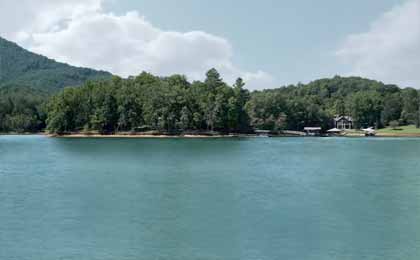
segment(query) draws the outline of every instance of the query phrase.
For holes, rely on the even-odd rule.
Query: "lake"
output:
[[[420,139],[348,138],[272,138],[216,139],[56,139],[39,136],[0,136],[0,260],[136,260],[140,259],[153,260],[269,260],[286,259],[343,260],[352,259],[403,260],[420,259]]]

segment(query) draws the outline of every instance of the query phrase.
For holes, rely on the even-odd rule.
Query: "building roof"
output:
[[[341,133],[343,130],[335,128],[329,130],[326,132],[335,133]]]
[[[353,120],[354,119],[350,116],[336,116],[338,117],[334,118],[334,122],[335,120],[336,122],[342,120],[346,120],[352,122]]]
[[[320,127],[305,127],[304,130],[307,131],[320,131],[323,129]]]
[[[255,130],[255,133],[262,134],[267,134],[272,132],[269,130]]]

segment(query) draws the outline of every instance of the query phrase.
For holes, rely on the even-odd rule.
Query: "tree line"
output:
[[[89,132],[112,133],[116,132],[153,130],[166,133],[175,133],[191,131],[215,131],[225,133],[250,133],[257,129],[274,131],[289,130],[301,131],[305,126],[321,126],[325,130],[333,126],[332,120],[335,116],[344,115],[352,116],[356,128],[373,126],[379,128],[390,125],[404,125],[413,124],[420,125],[419,102],[419,91],[410,87],[402,89],[394,85],[387,85],[380,82],[356,77],[335,77],[331,79],[322,79],[306,84],[291,85],[279,88],[251,92],[244,88],[245,84],[239,77],[232,87],[223,81],[220,75],[214,68],[207,72],[205,81],[189,82],[185,76],[175,75],[168,77],[160,77],[144,72],[138,76],[125,79],[114,77],[109,80],[89,81],[80,87],[67,88],[49,97],[39,93],[23,94],[16,91],[0,97],[0,131],[38,131],[44,129],[52,133]]]
[[[118,131],[155,130],[167,133],[191,130],[219,131],[224,132],[245,132],[250,130],[249,120],[245,110],[245,105],[250,97],[249,91],[245,89],[243,79],[238,79],[233,87],[228,86],[221,78],[217,70],[213,69],[207,73],[205,82],[196,81],[192,83],[188,82],[185,76],[177,75],[169,77],[159,77],[146,73],[127,79],[123,79],[116,77],[108,81],[89,82],[79,88],[68,88],[51,99],[47,106],[48,115],[47,124],[47,131],[58,133],[80,131],[97,131],[103,133],[110,133]]]
[[[395,85],[387,85],[377,81],[365,79],[358,77],[341,77],[337,76],[331,79],[322,79],[306,84],[292,85],[272,90],[256,91],[251,94],[251,99],[247,105],[247,110],[251,118],[251,123],[255,128],[301,130],[306,126],[322,126],[324,130],[333,127],[332,119],[337,116],[351,116],[354,121],[355,128],[371,127],[382,128],[391,124],[420,126],[420,118],[419,107],[420,99],[419,90],[412,88],[406,88],[402,89]]]

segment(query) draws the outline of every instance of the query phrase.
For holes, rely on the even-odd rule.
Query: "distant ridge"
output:
[[[56,91],[68,86],[78,86],[89,80],[108,79],[112,77],[111,73],[103,71],[99,71],[87,68],[81,68],[68,65],[31,52],[17,45],[17,44],[0,37],[0,87],[9,86],[26,86],[45,91]]]

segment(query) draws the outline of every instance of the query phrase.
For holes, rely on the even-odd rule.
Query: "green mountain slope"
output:
[[[109,72],[99,71],[90,69],[74,67],[67,64],[57,62],[53,60],[37,54],[28,51],[14,43],[6,40],[0,37],[0,87],[12,85],[25,86],[29,86],[35,89],[41,89],[45,91],[55,91],[68,86],[75,86],[82,85],[85,81],[89,80],[106,79],[112,76]]]

